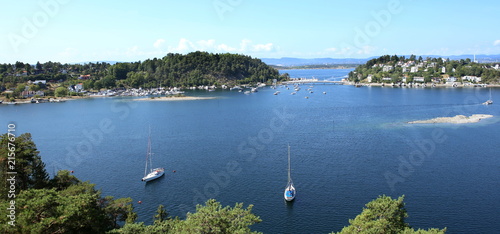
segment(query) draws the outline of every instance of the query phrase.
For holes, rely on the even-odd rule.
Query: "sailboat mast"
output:
[[[151,137],[149,137],[148,142],[148,152],[149,162],[150,172],[152,172],[152,159],[151,144]]]
[[[151,130],[149,127],[148,144],[146,157],[145,170],[144,176],[146,176],[148,174],[147,171],[148,166],[148,162],[149,160],[150,168],[151,169],[152,169],[151,166],[152,166],[151,159]]]
[[[288,144],[288,182],[292,181],[291,180],[291,176],[290,172],[291,168],[290,163],[290,147]]]
[[[149,137],[148,139],[148,147],[146,157],[145,169],[144,176],[148,175],[147,174],[148,163],[150,151],[149,153]]]

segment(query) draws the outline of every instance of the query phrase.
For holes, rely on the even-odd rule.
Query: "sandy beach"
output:
[[[217,97],[202,97],[184,96],[169,96],[165,97],[161,97],[149,98],[150,97],[144,98],[134,99],[134,101],[180,101],[195,100],[199,100],[214,99]]]
[[[444,123],[462,124],[467,123],[474,123],[478,122],[482,119],[490,118],[494,116],[492,115],[479,114],[475,114],[468,117],[468,116],[461,115],[457,115],[453,117],[441,117],[425,120],[410,121],[409,124],[425,124]]]

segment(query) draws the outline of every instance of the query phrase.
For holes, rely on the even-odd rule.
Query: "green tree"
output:
[[[56,189],[57,190],[63,190],[71,186],[72,185],[80,184],[82,182],[75,177],[76,176],[71,175],[69,171],[67,170],[61,170],[57,172],[57,176],[56,174],[53,179],[50,180],[50,185],[51,187]]]
[[[55,96],[58,97],[63,97],[68,95],[68,89],[63,87],[59,87],[55,89]]]
[[[165,209],[163,205],[159,205],[156,213],[154,217],[154,224],[157,224],[162,222],[168,218],[168,214]]]
[[[187,217],[184,221],[177,218],[173,219],[167,218],[160,222],[158,218],[153,225],[145,225],[141,223],[126,224],[123,228],[113,230],[111,233],[196,233],[259,233],[257,232],[252,232],[249,227],[250,226],[256,223],[261,222],[260,218],[252,213],[251,212],[253,206],[249,205],[245,210],[242,203],[238,203],[233,207],[224,207],[213,199],[207,201],[205,205],[197,205],[196,212],[187,214]],[[163,213],[160,205],[159,207],[159,213]],[[163,214],[159,216],[167,217]]]
[[[260,218],[252,213],[251,212],[253,205],[249,205],[245,210],[242,203],[237,203],[234,208],[228,206],[224,207],[213,199],[209,199],[205,205],[197,205],[195,214],[188,213],[185,223],[188,232],[205,233],[255,233],[250,230],[249,226],[262,221]]]
[[[86,183],[72,185],[66,189],[61,191],[46,188],[42,189],[30,189],[22,191],[16,198],[16,205],[17,209],[16,216],[16,226],[12,226],[2,225],[1,231],[4,233],[102,233],[112,228],[111,222],[99,205],[100,194],[94,190],[93,185]],[[8,202],[4,202],[0,205],[3,211]],[[6,218],[2,215],[0,218],[1,222],[7,222]]]
[[[31,91],[35,91],[35,92],[40,90],[40,86],[36,84],[32,84],[31,86],[30,84],[30,89]]]
[[[93,89],[99,90],[103,88],[103,85],[101,81],[99,80],[97,81],[95,81],[93,87],[95,88]]]
[[[16,88],[13,93],[14,97],[20,97],[21,93],[26,89],[26,85],[24,84],[18,84]]]
[[[16,192],[17,192],[31,188],[44,188],[48,183],[48,174],[45,170],[45,165],[43,162],[35,144],[32,140],[30,133],[25,133],[16,137],[6,134],[1,135],[0,140],[0,178],[4,186],[0,187],[1,194],[7,194],[8,188],[7,183],[7,179],[11,178],[11,175],[7,175],[7,172],[16,172],[15,177]],[[12,163],[13,160],[9,160],[8,155],[14,156],[15,160],[15,164]],[[7,196],[1,196],[1,199],[7,199]]]
[[[374,233],[372,234],[381,233],[379,234],[391,233],[445,233],[446,228],[442,230],[434,229],[428,231],[421,230],[415,231],[410,228],[409,224],[405,223],[405,218],[408,217],[403,200],[404,200],[404,196],[402,196],[397,199],[393,199],[390,197],[383,195],[365,205],[361,214],[352,219],[349,220],[350,225],[342,229],[338,234],[351,233]]]
[[[115,87],[116,83],[115,78],[113,76],[109,75],[106,76],[99,81],[102,83],[102,84],[104,88],[111,88]]]
[[[113,196],[107,196],[103,199],[104,209],[108,215],[112,222],[114,227],[117,228],[119,227],[118,222],[122,222],[126,221],[128,223],[133,223],[137,216],[133,213],[132,198],[120,198],[115,200]]]

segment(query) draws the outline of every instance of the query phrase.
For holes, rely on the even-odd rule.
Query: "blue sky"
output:
[[[10,1],[0,11],[0,63],[12,63],[19,61],[31,63],[53,61],[67,63],[89,61],[134,61],[163,56],[170,52],[183,53],[199,50],[222,53],[238,53],[260,58],[298,57],[303,58],[331,57],[336,58],[363,58],[388,54],[430,54],[441,55],[480,54],[500,54],[500,2],[491,0],[472,1],[384,0],[363,1],[359,0],[300,1],[296,0],[280,1],[246,0],[196,0],[186,1],[158,0],[142,1],[52,0]]]

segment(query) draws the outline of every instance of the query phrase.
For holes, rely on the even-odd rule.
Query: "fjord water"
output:
[[[310,85],[304,85],[296,95],[290,95],[294,88],[279,87],[280,95],[272,95],[276,90],[268,87],[248,95],[234,91],[190,92],[186,95],[205,96],[216,96],[218,99],[187,101],[135,101],[131,98],[97,98],[55,103],[0,106],[0,121],[6,130],[8,123],[15,122],[17,133],[30,132],[50,173],[58,169],[74,170],[74,174],[83,181],[90,180],[105,195],[133,198],[139,221],[150,223],[158,205],[163,203],[170,215],[185,217],[186,212],[194,212],[196,203],[202,203],[209,198],[215,198],[225,206],[241,202],[254,205],[253,212],[264,220],[251,229],[269,233],[326,233],[339,230],[358,214],[365,204],[383,194],[397,197],[404,194],[409,223],[415,228],[448,227],[448,233],[495,233],[500,221],[500,162],[498,143],[500,104],[480,105],[489,97],[489,90],[482,88],[417,88],[361,87],[315,84],[310,94],[307,90]],[[457,115],[492,114],[493,118],[485,119],[478,123],[459,125],[448,124],[410,125],[407,121]],[[167,169],[164,177],[146,184],[141,181],[144,170],[149,125],[151,128],[153,165]],[[286,70],[293,77],[314,77],[320,79],[339,80],[351,70]],[[287,180],[287,144],[291,146],[292,177],[298,194],[294,202],[286,203],[282,197]],[[500,100],[500,90],[492,89],[493,100]]]

